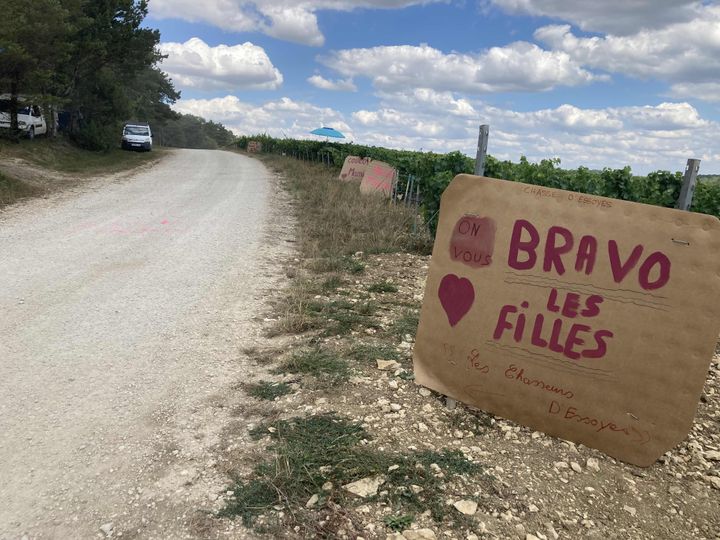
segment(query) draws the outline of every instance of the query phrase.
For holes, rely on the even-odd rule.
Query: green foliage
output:
[[[421,513],[429,509],[432,517],[439,522],[447,518],[445,483],[461,475],[476,476],[482,472],[482,466],[468,461],[459,450],[438,452],[426,451],[391,454],[360,445],[361,441],[370,439],[369,434],[358,424],[332,413],[278,421],[268,425],[261,425],[251,431],[251,435],[257,439],[269,435],[272,442],[268,449],[275,455],[256,467],[250,480],[238,480],[232,488],[233,495],[219,515],[229,517],[240,516],[246,525],[252,525],[256,517],[278,505],[290,510],[287,514],[301,524],[306,501],[313,495],[319,494],[321,506],[327,499],[333,499],[347,506],[357,500],[339,488],[329,493],[322,490],[324,483],[329,482],[338,487],[368,476],[383,475],[386,481],[377,499],[389,505],[399,515],[384,522],[395,531],[407,526],[414,520],[410,512]],[[412,485],[420,486],[421,490],[411,490]],[[478,481],[489,480],[484,475]],[[304,537],[317,537],[307,533]]]
[[[197,116],[181,114],[176,114],[173,118],[164,122],[155,132],[161,145],[175,147],[213,149],[226,146],[232,143],[235,139],[234,135],[221,124],[205,120]]]
[[[250,140],[262,142],[263,151],[327,164],[339,170],[348,154],[388,162],[399,171],[398,192],[403,192],[409,178],[413,177],[419,185],[422,201],[421,208],[426,223],[433,235],[436,229],[442,193],[457,173],[473,173],[475,161],[459,152],[444,154],[387,149],[347,143],[273,138],[265,135],[239,137],[237,144],[243,150]],[[601,171],[592,171],[585,167],[572,170],[560,168],[560,160],[556,158],[542,160],[538,163],[531,163],[524,156],[516,163],[487,156],[485,176],[547,187],[673,208],[677,200],[682,183],[682,174],[678,172],[656,171],[644,176],[634,176],[629,166],[619,169],[606,168]],[[720,217],[720,183],[714,175],[699,181],[692,210]]]
[[[159,32],[142,25],[148,11],[147,0],[109,0],[95,1],[73,0],[4,0],[0,23],[0,93],[11,93],[11,121],[16,122],[17,98],[21,95],[30,97],[37,104],[43,105],[46,112],[52,107],[68,114],[67,130],[72,140],[85,149],[106,150],[118,145],[122,122],[132,119],[147,122],[154,128],[174,115],[169,107],[179,96],[167,76],[157,67],[162,58],[157,48],[160,40]],[[46,118],[52,131],[52,120]]]
[[[386,516],[383,520],[386,526],[391,530],[397,532],[401,532],[408,528],[414,520],[414,516],[411,514],[403,514],[405,515],[393,516]]]
[[[398,292],[397,286],[390,282],[386,281],[383,281],[371,284],[368,288],[368,292],[381,293],[393,293]]]
[[[281,382],[273,382],[261,381],[258,383],[250,384],[245,387],[249,395],[258,399],[267,400],[271,401],[278,397],[291,393],[292,391],[288,384]]]
[[[307,374],[317,378],[334,382],[340,382],[348,379],[350,375],[350,368],[347,362],[332,351],[318,347],[295,353],[280,366],[275,370],[279,373]]]

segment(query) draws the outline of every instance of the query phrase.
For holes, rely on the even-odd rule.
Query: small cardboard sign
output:
[[[389,165],[383,162],[373,160],[367,167],[360,187],[360,191],[365,194],[380,193],[386,196],[391,196],[397,173],[395,169]]]
[[[646,467],[685,438],[691,427],[720,327],[720,221],[715,217],[494,179],[459,174],[444,193],[414,353],[416,382],[456,399],[543,432],[590,446],[629,463]]]
[[[247,152],[252,153],[258,153],[262,151],[262,143],[259,141],[249,141],[247,144]]]
[[[366,171],[367,167],[372,160],[369,158],[362,158],[355,156],[346,156],[339,178],[345,181],[355,180],[356,181],[362,181]]]

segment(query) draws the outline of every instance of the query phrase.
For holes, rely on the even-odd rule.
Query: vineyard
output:
[[[437,222],[441,193],[457,173],[474,173],[474,160],[458,151],[445,154],[387,149],[347,143],[273,138],[266,135],[248,137],[240,137],[237,143],[241,149],[246,149],[249,140],[262,142],[262,152],[281,154],[299,159],[320,162],[339,170],[348,154],[387,162],[398,170],[398,192],[402,192],[410,177],[420,186],[423,216],[433,232]],[[531,163],[523,156],[518,163],[500,160],[488,155],[484,171],[486,176],[548,187],[672,208],[680,195],[683,178],[682,172],[656,171],[644,176],[633,175],[629,167],[618,169],[605,168],[601,172],[582,167],[571,169],[560,168],[560,159],[545,159],[537,163]],[[697,186],[691,210],[720,217],[720,183],[712,181],[700,181]]]

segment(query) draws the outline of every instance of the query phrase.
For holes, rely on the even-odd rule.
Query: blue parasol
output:
[[[321,127],[310,132],[311,134],[328,137],[337,138],[345,138],[342,133],[332,128],[328,127]]]

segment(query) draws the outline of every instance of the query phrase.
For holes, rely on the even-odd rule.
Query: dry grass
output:
[[[335,170],[318,164],[308,163],[285,157],[271,155],[261,157],[267,165],[280,171],[286,179],[286,185],[296,198],[299,223],[299,239],[303,255],[309,258],[329,258],[333,260],[358,252],[368,253],[413,252],[429,253],[432,246],[431,238],[426,232],[412,233],[415,217],[411,209],[398,205],[393,205],[383,197],[360,195],[358,183],[340,181]]]
[[[72,144],[62,137],[56,138],[39,138],[32,140],[20,140],[17,144],[0,138],[0,159],[14,158],[23,160],[31,164],[54,171],[74,174],[78,173],[85,174],[111,173],[133,168],[155,160],[165,154],[168,150],[156,148],[151,152],[139,152],[125,151],[118,148],[105,152],[95,152],[82,149]]]
[[[40,196],[46,192],[42,189],[17,179],[6,176],[0,173],[0,208],[14,203],[21,199],[29,197]]]

